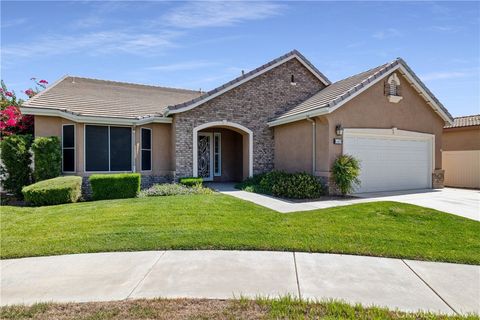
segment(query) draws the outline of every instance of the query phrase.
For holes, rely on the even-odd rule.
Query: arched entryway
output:
[[[194,128],[193,133],[193,175],[196,177],[202,177],[206,181],[239,181],[244,179],[253,175],[253,132],[249,129],[239,124],[226,121],[217,121],[203,124]]]

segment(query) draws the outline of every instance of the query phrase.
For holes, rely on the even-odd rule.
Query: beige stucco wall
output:
[[[398,129],[431,134],[435,134],[435,169],[441,169],[442,165],[441,160],[442,134],[445,123],[443,119],[437,114],[434,111],[408,82],[404,77],[397,73],[401,83],[401,92],[403,99],[397,103],[390,103],[384,93],[384,81],[380,81],[342,106],[332,113],[326,116],[329,124],[329,135],[324,137],[328,141],[329,157],[328,163],[321,163],[321,169],[327,171],[331,166],[336,157],[342,153],[342,145],[333,145],[333,139],[335,136],[335,129],[336,125],[340,124],[345,128],[391,128],[395,127]]]
[[[443,133],[442,142],[442,147],[443,151],[453,151],[476,150],[480,150],[480,126],[469,126],[471,127],[450,128],[444,129]]]
[[[135,131],[135,155],[136,171],[148,175],[169,175],[173,174],[172,149],[171,124],[153,123],[136,127]],[[140,154],[141,150],[141,128],[147,128],[152,129],[152,171],[141,171],[141,158]]]
[[[290,172],[312,172],[312,124],[307,120],[303,120],[276,127],[274,129],[275,151],[275,157],[274,161],[275,169]]]
[[[322,176],[328,176],[333,162],[338,155],[342,154],[342,145],[334,145],[332,140],[336,137],[335,128],[338,123],[345,128],[391,128],[433,134],[435,135],[435,166],[437,170],[442,167],[441,160],[442,132],[445,123],[406,80],[403,76],[399,75],[403,99],[398,103],[390,103],[384,93],[384,80],[377,83],[330,114],[323,116],[316,117],[316,174]],[[312,125],[307,119],[274,127],[275,145],[275,168],[292,172],[299,171],[312,172]]]
[[[162,124],[157,123],[136,127],[134,150],[135,160],[137,172],[144,174],[155,175],[168,175],[172,174],[174,170],[173,165],[171,128],[171,124]],[[88,175],[84,173],[84,123],[76,123],[59,117],[35,116],[35,125],[34,130],[35,136],[57,136],[61,138],[62,130],[62,124],[75,124],[76,128],[75,142],[76,173],[80,175]],[[146,127],[152,129],[152,171],[140,171],[141,166],[140,159],[140,136],[142,127]]]

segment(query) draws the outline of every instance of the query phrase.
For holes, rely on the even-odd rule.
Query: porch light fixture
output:
[[[342,136],[343,134],[344,129],[343,128],[340,124],[337,124],[335,129],[336,131],[336,135],[338,136]]]

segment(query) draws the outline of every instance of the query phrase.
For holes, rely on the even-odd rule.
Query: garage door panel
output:
[[[368,192],[401,190],[427,188],[431,188],[431,146],[429,140],[413,140],[412,138],[371,136],[360,136],[346,135],[344,138],[344,153],[349,154],[360,160],[361,164],[361,172],[360,176],[361,184],[357,192]]]

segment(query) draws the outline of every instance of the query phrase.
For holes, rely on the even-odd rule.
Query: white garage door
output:
[[[409,131],[403,131],[404,135],[392,130],[378,130],[383,134],[370,134],[348,133],[346,128],[344,138],[344,154],[352,155],[361,161],[361,172],[360,176],[361,184],[356,192],[365,192],[388,191],[431,188],[432,148],[431,135],[420,135],[417,138],[416,133],[409,134]],[[384,134],[391,131],[391,135]]]

